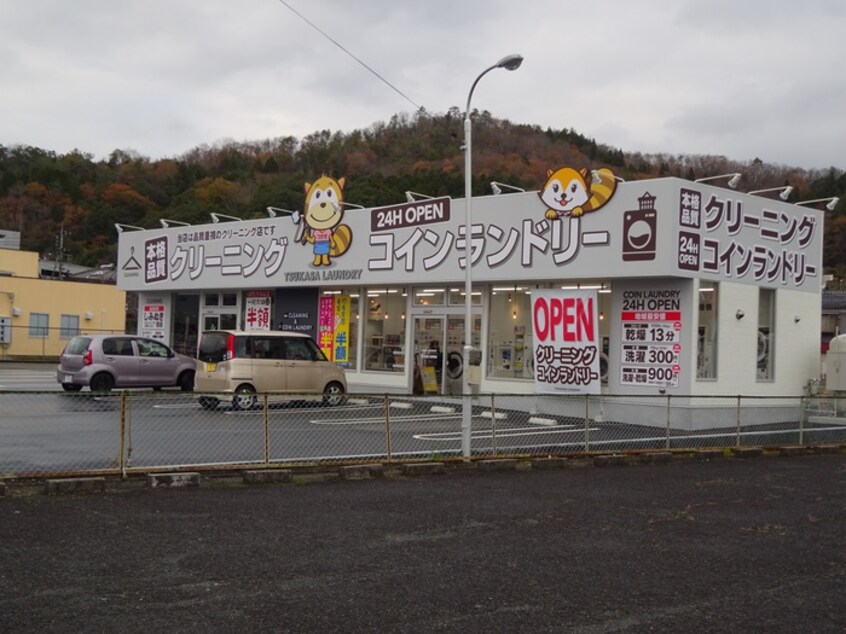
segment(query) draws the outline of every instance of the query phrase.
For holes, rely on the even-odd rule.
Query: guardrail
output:
[[[0,477],[9,479],[69,475],[149,473],[183,469],[236,469],[290,465],[351,464],[365,462],[427,461],[462,458],[461,398],[383,394],[348,394],[342,404],[325,404],[320,395],[300,395],[281,401],[278,394],[259,394],[255,408],[233,409],[230,395],[212,395],[221,398],[219,407],[202,407],[199,394],[168,391],[123,391],[104,394],[0,391]],[[472,397],[471,458],[519,456],[553,456],[752,447],[808,446],[846,443],[846,399],[824,397],[588,396],[493,394]]]

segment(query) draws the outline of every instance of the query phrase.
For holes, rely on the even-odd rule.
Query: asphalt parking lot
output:
[[[221,484],[190,489],[144,489],[128,486],[105,494],[0,497],[0,632],[156,632],[309,632],[647,632],[842,632],[846,627],[846,555],[842,546],[846,516],[846,455],[840,454],[703,461],[685,460],[656,465],[499,472],[454,469],[444,475],[255,486]]]

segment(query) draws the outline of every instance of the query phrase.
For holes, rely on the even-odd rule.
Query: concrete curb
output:
[[[147,474],[147,485],[152,488],[170,488],[197,487],[200,485],[201,477],[199,472],[180,472],[176,473]]]
[[[106,490],[104,477],[86,477],[81,478],[49,479],[46,482],[45,493],[49,495],[86,492],[95,492],[102,493]]]
[[[760,447],[739,447],[731,449],[732,455],[738,458],[745,458],[760,457],[764,455],[764,450]]]
[[[720,449],[707,449],[703,450],[697,451],[693,453],[695,459],[700,460],[720,460],[726,458],[724,451]]]
[[[669,462],[673,460],[673,454],[670,452],[646,452],[648,453],[639,454],[637,457],[638,462],[645,464],[656,464]]]
[[[563,469],[569,467],[568,463],[570,460],[566,458],[552,457],[542,458],[534,460],[531,463],[532,468],[537,470]]]
[[[610,455],[601,455],[594,457],[593,461],[594,467],[623,466],[629,464],[627,456],[619,454],[612,454]]]
[[[289,469],[268,469],[266,470],[251,470],[243,472],[242,476],[244,483],[248,484],[281,483],[291,482],[293,478],[293,471]]]
[[[468,460],[449,460],[445,462],[371,463],[348,465],[303,464],[286,468],[242,470],[209,470],[201,472],[137,473],[125,478],[115,475],[88,477],[77,477],[0,481],[0,497],[8,498],[39,494],[65,494],[114,491],[135,488],[166,488],[233,485],[238,484],[308,484],[342,480],[389,479],[393,478],[501,471],[505,472],[560,469],[577,469],[619,466],[640,466],[715,460],[810,456],[846,454],[846,444],[816,446],[752,447],[716,449],[708,448],[696,451],[652,451],[604,454],[578,454],[570,456],[515,456]]]
[[[441,475],[446,473],[446,468],[444,463],[440,462],[432,462],[428,463],[403,463],[400,470],[402,475],[406,476]]]
[[[384,476],[384,467],[381,463],[374,464],[352,465],[339,467],[338,472],[339,477],[343,480],[356,480],[376,478],[380,478]]]
[[[482,460],[477,463],[478,469],[481,471],[511,471],[517,469],[519,460],[515,459],[488,459],[486,460]]]
[[[809,453],[807,448],[803,446],[786,446],[788,447],[783,447],[778,450],[779,456],[791,456],[806,455]]]

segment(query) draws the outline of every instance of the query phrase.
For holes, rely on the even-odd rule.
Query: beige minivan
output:
[[[280,393],[295,394],[302,398],[317,392],[325,405],[338,405],[343,403],[347,387],[344,370],[328,360],[314,341],[306,334],[283,331],[244,332],[240,331],[207,331],[202,333],[198,349],[194,388],[195,392],[206,393],[199,397],[199,404],[206,409],[216,409],[221,399],[212,393],[232,393],[232,409],[250,409],[257,404],[257,394],[270,393],[277,401]]]

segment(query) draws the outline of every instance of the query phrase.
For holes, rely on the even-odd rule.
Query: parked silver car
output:
[[[184,391],[192,391],[194,386],[195,362],[193,358],[177,353],[159,341],[138,336],[93,334],[73,337],[62,352],[57,370],[57,380],[66,391],[78,391],[89,385],[92,392],[107,392],[113,388],[148,387],[159,389],[165,387],[178,386]]]

